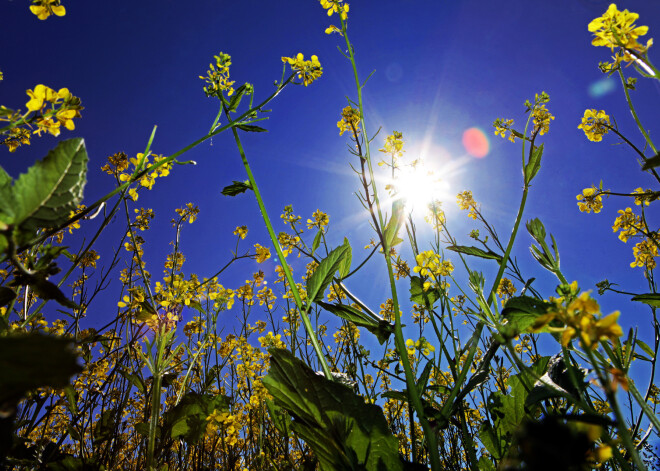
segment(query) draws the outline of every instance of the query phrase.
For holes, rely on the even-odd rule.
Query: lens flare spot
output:
[[[488,138],[481,129],[474,127],[465,130],[462,137],[463,145],[467,153],[477,158],[483,158],[489,153],[490,145]]]
[[[589,85],[588,92],[590,97],[595,98],[601,97],[615,91],[616,87],[616,81],[610,77],[606,77],[601,79],[594,82]]]

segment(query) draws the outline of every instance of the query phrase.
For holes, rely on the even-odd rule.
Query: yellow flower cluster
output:
[[[440,277],[451,275],[454,269],[453,264],[448,260],[441,260],[440,256],[432,250],[421,252],[416,256],[417,265],[413,268],[413,272],[418,273],[423,277],[427,277],[436,282],[440,282]],[[425,281],[423,285],[423,289],[426,290],[432,285],[432,281]]]
[[[339,14],[340,18],[345,21],[347,18],[347,14],[349,10],[349,5],[341,0],[320,0],[321,6],[327,10],[327,15],[331,17],[333,13]]]
[[[247,226],[243,225],[244,226],[238,226],[233,232],[233,234],[238,236],[241,239],[245,239],[247,235],[248,231],[248,230]]]
[[[577,127],[583,130],[586,136],[590,141],[599,142],[602,140],[603,135],[607,134],[611,128],[610,119],[608,115],[603,110],[597,111],[594,109],[586,109],[581,124]]]
[[[598,190],[594,187],[583,189],[582,194],[578,195],[577,196],[579,211],[589,213],[592,211],[595,213],[599,213],[603,206],[602,201],[602,197]]]
[[[393,131],[393,134],[386,136],[384,147],[378,150],[381,152],[391,155],[393,160],[403,156],[403,146],[404,142],[402,138],[402,132]],[[382,162],[378,164],[382,166]]]
[[[302,53],[298,53],[295,58],[287,57],[282,57],[282,61],[289,64],[294,72],[297,73],[297,77],[303,80],[304,86],[307,86],[319,78],[322,74],[322,68],[317,56],[313,54],[309,60],[304,60],[304,57]]]
[[[511,132],[511,127],[515,121],[512,119],[501,119],[499,118],[494,121],[493,125],[496,129],[494,132],[495,135],[499,135],[503,138],[506,138],[506,133],[509,132],[508,138],[511,142],[515,142],[515,136],[513,132]]]
[[[60,17],[65,15],[66,11],[65,7],[61,4],[60,0],[32,0],[33,5],[30,6],[30,11],[35,15],[41,20],[46,20],[50,15],[60,16]]]
[[[239,432],[235,425],[236,425],[236,417],[228,412],[226,411],[221,411],[215,410],[207,419],[206,435],[214,435],[219,432],[224,436],[224,442],[229,446],[234,446],[237,444],[239,437]]]
[[[554,320],[562,322],[565,326],[560,328],[548,327],[549,331],[562,331],[561,343],[565,346],[574,338],[579,338],[585,348],[595,349],[600,340],[609,339],[613,342],[623,334],[622,329],[617,322],[621,312],[617,311],[604,317],[600,316],[600,308],[597,302],[586,292],[581,294],[566,305],[563,298],[555,299],[555,308],[545,314],[538,317],[532,327],[532,332],[537,332],[544,328]]]
[[[649,206],[652,199],[655,195],[652,189],[643,190],[640,186],[633,191],[633,194],[639,195],[634,197],[634,204],[638,206],[644,205],[645,206]]]
[[[612,227],[614,232],[620,231],[618,238],[625,243],[631,237],[635,235],[639,232],[639,228],[641,224],[641,221],[639,216],[633,213],[631,208],[626,208],[626,210],[619,210],[618,212],[619,216],[615,219],[615,223]]]
[[[178,208],[174,211],[179,215],[179,221],[174,220],[170,221],[176,226],[177,222],[187,222],[191,224],[195,221],[199,212],[199,208],[192,203],[187,203],[185,208]],[[162,174],[158,176],[163,176]]]
[[[409,355],[414,355],[416,351],[420,352],[425,356],[429,356],[431,352],[435,352],[435,347],[427,341],[425,337],[422,337],[416,341],[414,341],[411,339],[407,339],[406,343],[407,351]]]
[[[630,53],[642,54],[646,53],[653,43],[652,39],[648,40],[645,46],[641,45],[637,40],[639,36],[643,36],[647,34],[648,30],[648,26],[637,26],[633,23],[640,17],[637,13],[632,13],[627,10],[619,11],[616,4],[612,3],[601,17],[596,18],[589,23],[588,28],[589,31],[595,35],[591,45],[596,46],[608,47],[613,53],[616,49],[623,48],[623,54],[618,54],[615,59],[616,63],[621,61],[632,62],[637,58]]]
[[[129,172],[124,173],[120,168],[124,170],[128,170],[128,163],[125,154],[120,153],[109,157],[108,162],[102,169],[109,174],[114,174],[120,182],[127,182],[131,180],[133,173],[142,171],[149,166],[149,155],[145,157],[143,153],[138,153],[136,157],[128,159],[134,168]],[[138,180],[141,187],[151,190],[157,177],[164,177],[169,175],[172,166],[172,162],[168,162],[148,173],[144,173]],[[138,192],[137,188],[133,187],[128,190],[129,195],[133,201],[137,201],[138,197]],[[167,158],[159,155],[158,155],[154,155],[154,165],[162,161]]]
[[[80,99],[71,94],[67,88],[62,88],[56,91],[42,84],[38,84],[34,89],[28,89],[26,92],[30,99],[26,104],[28,111],[39,113],[35,121],[37,129],[34,133],[38,135],[42,132],[47,132],[55,136],[59,136],[61,125],[70,130],[76,129],[72,119],[80,116],[80,111],[82,108]],[[45,109],[50,102],[50,109]]]
[[[535,132],[538,131],[540,135],[543,135],[549,131],[549,125],[550,121],[556,118],[549,112],[544,104],[540,104],[535,106],[532,112],[534,128]]]
[[[350,106],[348,106],[343,109],[341,113],[342,119],[336,123],[338,128],[339,128],[340,132],[339,131],[340,137],[347,130],[352,132],[353,136],[359,135],[359,128],[361,116],[359,110],[355,109]]]
[[[653,270],[656,266],[656,262],[654,258],[659,256],[656,236],[654,234],[653,240],[648,238],[636,244],[633,248],[633,253],[635,260],[629,264],[633,268],[638,267],[642,267],[646,270]]]
[[[207,72],[207,76],[199,76],[199,78],[204,80],[208,85],[203,89],[207,97],[214,96],[219,98],[222,92],[226,91],[228,96],[230,96],[234,93],[234,89],[232,86],[235,82],[229,80],[229,69],[232,64],[230,55],[221,52],[214,57],[216,64],[209,64],[209,69]]]
[[[469,190],[467,190],[462,192],[457,195],[457,202],[461,210],[469,210],[468,215],[472,219],[476,220],[478,214],[476,201],[473,198],[472,192]]]
[[[321,229],[329,224],[329,215],[325,213],[318,209],[312,214],[313,220],[308,218],[307,223],[308,230],[309,229],[317,228]]]
[[[517,291],[515,287],[511,281],[507,278],[503,277],[500,281],[497,290],[497,295],[505,300],[513,296]]]
[[[264,247],[259,244],[254,244],[256,255],[256,259],[258,263],[262,263],[266,260],[270,258],[270,251],[268,248]]]

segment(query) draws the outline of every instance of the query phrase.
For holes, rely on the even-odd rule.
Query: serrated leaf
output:
[[[38,161],[16,180],[13,190],[16,205],[14,223],[21,226],[23,230],[33,231],[39,228],[50,228],[58,226],[68,220],[71,211],[75,209],[82,199],[86,178],[88,158],[83,138],[76,138],[60,142],[54,149],[52,149],[43,160]]]
[[[322,260],[314,272],[307,281],[306,291],[309,302],[315,302],[323,299],[323,293],[332,280],[336,271],[340,268],[343,258],[351,246],[342,245],[331,251],[326,258]]]
[[[248,190],[252,190],[251,183],[247,180],[243,182],[237,181],[232,181],[231,185],[224,187],[221,193],[226,196],[235,196],[244,192]]]
[[[492,427],[490,423],[486,422],[481,425],[479,432],[479,438],[486,449],[497,461],[501,460],[504,455],[507,448],[507,441],[500,434],[498,430]]]
[[[348,387],[318,375],[310,368],[286,350],[270,348],[271,366],[268,375],[263,379],[263,383],[277,405],[287,410],[293,417],[292,428],[312,449],[319,461],[321,470],[357,469],[368,471],[377,471],[386,469],[390,471],[403,471],[404,463],[398,452],[398,441],[391,433],[380,406],[365,403],[364,398],[356,394]]]
[[[641,302],[653,307],[660,307],[660,293],[646,293],[648,294],[643,294],[635,296],[631,299],[634,301]]]
[[[378,317],[374,314],[365,313],[349,305],[341,304],[331,304],[320,301],[317,303],[323,308],[330,312],[359,326],[363,327],[376,336],[380,344],[384,343],[394,331],[394,326],[385,320]]]
[[[489,250],[487,252],[479,248],[472,246],[462,246],[452,245],[447,247],[447,249],[452,251],[482,258],[487,259],[494,259],[501,263],[502,256],[496,253]]]
[[[77,363],[77,357],[69,340],[62,338],[38,334],[22,334],[0,337],[0,399],[0,403],[16,403],[26,392],[36,388],[49,386],[56,389],[63,388],[69,383],[69,378],[83,370]]]
[[[267,129],[259,127],[260,126],[250,125],[245,124],[243,125],[237,125],[236,128],[248,132],[267,132]]]

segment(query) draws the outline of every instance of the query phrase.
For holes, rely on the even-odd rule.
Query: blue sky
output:
[[[619,82],[606,83],[596,64],[609,59],[608,49],[591,47],[587,23],[604,12],[610,2],[595,0],[561,0],[549,2],[471,0],[451,1],[423,1],[351,2],[349,32],[356,49],[361,78],[376,70],[364,91],[369,134],[382,127],[374,149],[391,130],[403,131],[409,158],[419,153],[437,166],[458,169],[445,177],[453,194],[469,188],[503,238],[509,233],[521,193],[520,147],[492,134],[494,118],[513,118],[522,127],[525,100],[544,90],[551,96],[548,108],[556,117],[545,141],[544,163],[530,194],[526,220],[538,216],[558,241],[565,275],[587,290],[606,277],[628,292],[649,292],[640,269],[631,269],[632,245],[621,243],[610,229],[617,211],[631,204],[611,197],[599,215],[579,213],[575,197],[582,189],[603,179],[605,188],[623,192],[653,184],[640,170],[633,154],[609,136],[601,143],[590,143],[577,127],[585,108],[604,109],[615,118],[622,132],[641,146],[641,136],[630,118]],[[372,236],[355,195],[359,183],[350,169],[345,137],[339,137],[336,124],[347,97],[356,98],[349,64],[337,50],[341,38],[322,33],[330,21],[317,1],[214,1],[176,2],[169,0],[112,3],[64,0],[67,16],[40,21],[28,11],[28,2],[3,0],[0,7],[3,23],[0,40],[4,46],[0,60],[5,79],[0,85],[0,103],[12,108],[26,107],[25,90],[41,83],[56,89],[67,86],[85,108],[74,132],[64,132],[60,138],[84,136],[91,160],[85,203],[93,202],[113,188],[113,180],[99,171],[107,156],[122,150],[131,156],[143,150],[153,125],[159,125],[152,151],[168,155],[205,134],[217,112],[217,104],[204,96],[200,79],[219,50],[233,55],[232,77],[238,84],[248,81],[255,85],[257,99],[269,95],[282,72],[281,56],[317,54],[325,70],[322,79],[308,87],[289,87],[272,104],[267,133],[246,135],[243,142],[277,231],[285,229],[277,217],[288,203],[306,220],[318,207],[330,214],[329,243],[337,246],[346,234],[354,247],[354,260]],[[247,243],[268,243],[254,198],[249,194],[230,199],[219,194],[223,187],[246,176],[229,133],[199,146],[184,157],[198,162],[197,166],[176,167],[172,176],[157,182],[152,192],[144,192],[137,203],[155,209],[157,218],[147,242],[149,270],[159,274],[173,234],[169,223],[175,209],[193,201],[201,210],[198,222],[183,231],[182,244],[187,271],[209,276],[228,259],[235,244],[234,228],[245,223],[251,230]],[[0,148],[0,162],[14,176],[52,148],[58,139],[46,136],[12,154]],[[660,91],[657,83],[642,79],[632,96],[642,121],[653,129]],[[350,285],[375,308],[388,296],[381,259],[370,268],[376,277]],[[621,310],[624,326],[648,322],[649,311],[619,295],[600,298],[604,311]],[[638,24],[649,25],[651,38],[660,30],[660,2],[636,0],[617,4],[641,15]],[[530,238],[523,232],[514,251],[527,276],[537,276],[539,286],[550,288],[555,283],[527,254]],[[490,140],[490,153],[480,160],[467,155],[460,141],[465,130],[474,126],[483,130]],[[467,245],[471,221],[457,211],[453,196],[445,205],[453,233]],[[221,283],[235,288],[259,265],[244,264]],[[101,241],[107,244],[121,233],[123,225],[119,220]],[[595,95],[589,91],[596,83],[612,92]],[[275,263],[262,266],[272,280]],[[647,216],[653,222],[656,211],[652,206]]]

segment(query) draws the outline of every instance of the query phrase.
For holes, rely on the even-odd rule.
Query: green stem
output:
[[[647,142],[651,148],[654,154],[657,154],[658,152],[652,141],[650,137],[642,125],[638,117],[631,99],[629,93],[625,78],[622,71],[620,67],[617,69],[622,83],[627,102],[632,115],[640,131],[644,136]]]
[[[231,128],[245,169],[252,189],[254,193],[263,219],[265,224],[273,246],[277,253],[287,280],[292,292],[303,322],[304,327],[309,337],[313,347],[317,355],[319,363],[325,376],[329,380],[333,380],[332,375],[324,356],[323,351],[319,343],[308,315],[307,314],[308,307],[305,307],[292,274],[285,257],[281,249],[278,238],[274,230],[266,209],[258,187],[245,153],[239,136],[235,127]],[[226,107],[224,107],[224,112],[227,119],[232,122]]]

